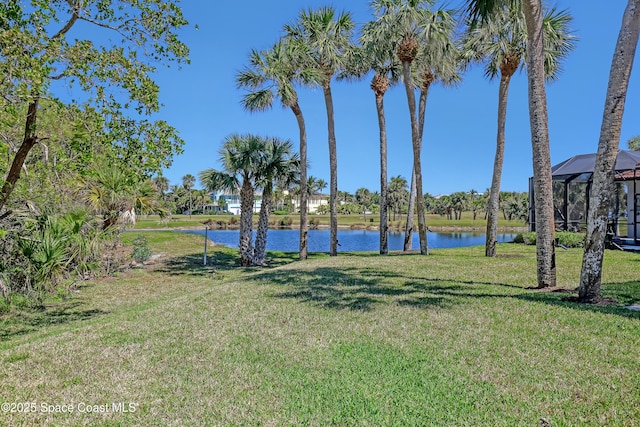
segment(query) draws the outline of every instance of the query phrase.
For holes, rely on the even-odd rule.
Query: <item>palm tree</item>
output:
[[[192,201],[192,193],[191,191],[196,181],[196,178],[191,174],[187,174],[182,177],[182,180],[183,186],[188,193],[189,195],[189,217],[191,218],[192,212],[191,214],[193,202]]]
[[[433,2],[425,0],[373,0],[372,5],[378,23],[396,43],[396,53],[402,64],[404,82],[409,109],[412,134],[413,166],[416,177],[416,192],[422,196],[421,144],[418,120],[416,112],[416,103],[414,91],[415,87],[411,68],[414,61],[418,57],[421,42],[428,40],[432,29],[432,14],[429,8]],[[422,197],[417,197],[418,219],[418,230],[420,238],[420,252],[425,256],[428,252],[424,206],[424,201]]]
[[[409,194],[407,188],[408,183],[406,179],[401,176],[392,177],[388,187],[389,191],[388,200],[389,207],[391,207],[393,211],[393,220],[396,221],[396,216],[398,213],[401,217],[402,211],[402,207],[407,203],[409,198]]]
[[[103,230],[111,229],[120,221],[127,225],[135,224],[135,208],[145,212],[154,211],[162,214],[163,210],[158,205],[153,196],[153,190],[150,182],[140,181],[124,172],[121,168],[108,164],[98,164],[87,178],[83,179],[82,184],[85,199],[92,208],[102,216],[103,221],[102,226]]]
[[[535,210],[535,216],[537,271],[537,282],[539,288],[552,287],[556,286],[556,269],[554,231],[555,231],[552,180],[548,125],[548,116],[545,85],[545,65],[543,27],[543,13],[542,0],[468,0],[467,7],[473,22],[482,21],[506,6],[521,1],[525,18],[527,33],[527,50],[526,61],[528,80],[529,104],[533,167],[534,175],[533,179]]]
[[[199,190],[195,190],[194,193],[195,196],[193,200],[195,206],[199,208],[202,212],[203,213],[205,213],[205,209],[207,204],[211,203],[211,198],[209,193],[206,189],[203,189]]]
[[[308,249],[307,190],[307,141],[305,121],[298,100],[295,84],[299,82],[308,83],[317,80],[318,76],[315,70],[306,67],[299,58],[307,46],[280,41],[269,50],[260,52],[254,50],[249,57],[249,65],[244,68],[237,74],[236,79],[238,87],[250,91],[242,98],[242,104],[247,111],[265,111],[272,107],[274,98],[279,98],[282,105],[290,109],[296,118],[299,129],[300,182],[302,190],[300,209],[300,236],[299,257],[301,261],[308,258]]]
[[[163,202],[166,202],[165,192],[169,190],[169,180],[165,177],[161,175],[158,176],[153,178],[152,181],[156,189],[160,194],[161,198]]]
[[[368,189],[363,187],[356,190],[355,195],[356,200],[363,210],[364,220],[366,223],[366,214],[372,203],[372,194]]]
[[[359,55],[354,55],[351,74],[359,78],[367,74],[371,69],[374,73],[370,85],[374,93],[379,127],[380,161],[380,254],[388,254],[388,199],[389,195],[387,165],[388,160],[387,151],[386,119],[384,109],[384,97],[388,89],[399,81],[402,70],[401,65],[397,57],[392,39],[384,32],[384,28],[375,21],[371,21],[364,26],[360,40],[361,48],[357,51]]]
[[[491,257],[496,256],[497,231],[500,185],[504,155],[506,113],[509,85],[513,74],[523,65],[527,42],[527,34],[524,14],[520,5],[513,5],[496,12],[483,21],[481,25],[470,25],[463,44],[463,56],[466,61],[478,61],[485,62],[485,74],[490,80],[500,76],[500,83],[498,101],[498,129],[492,182],[488,204],[485,255]],[[544,16],[545,60],[545,70],[548,81],[557,78],[559,70],[559,63],[574,47],[575,38],[570,33],[568,26],[572,17],[565,11],[558,12],[553,9],[547,11]]]
[[[585,302],[596,302],[600,297],[600,291],[606,231],[613,187],[614,170],[619,143],[624,106],[633,62],[640,32],[640,0],[629,0],[623,16],[622,24],[617,41],[611,68],[595,165],[588,218],[587,232],[580,279],[579,298]]]
[[[208,169],[200,172],[199,176],[201,181],[208,191],[236,191],[240,188],[241,209],[240,220],[240,237],[239,244],[242,266],[247,266],[253,264],[252,229],[252,222],[255,187],[255,182],[258,175],[265,144],[264,139],[258,136],[250,134],[233,134],[226,137],[222,147],[219,152],[219,160],[222,165],[222,170]]]
[[[262,201],[260,211],[253,258],[253,263],[257,265],[264,265],[266,258],[266,251],[268,224],[271,207],[274,181],[278,181],[287,186],[298,179],[299,173],[299,158],[293,154],[293,150],[291,142],[287,140],[281,140],[277,138],[268,138],[264,148],[264,154],[259,166],[258,174],[259,178],[258,184],[262,187]]]
[[[338,189],[337,174],[337,153],[334,120],[334,111],[331,87],[331,81],[334,75],[344,68],[352,49],[351,40],[355,26],[349,13],[343,12],[336,16],[335,10],[330,7],[324,7],[317,10],[301,11],[296,25],[286,25],[285,30],[289,38],[297,43],[308,47],[307,63],[323,75],[322,85],[327,113],[328,139],[330,164],[330,256],[337,256],[337,193]]]
[[[420,148],[422,145],[425,123],[426,107],[429,90],[432,84],[438,82],[445,86],[452,86],[458,83],[461,79],[459,71],[461,64],[459,50],[454,41],[455,20],[453,11],[437,10],[430,15],[429,30],[422,42],[423,46],[418,56],[414,62],[416,75],[415,82],[420,94],[418,105],[418,121]],[[412,250],[413,220],[417,198],[415,167],[412,172],[408,214],[405,228],[404,251]]]

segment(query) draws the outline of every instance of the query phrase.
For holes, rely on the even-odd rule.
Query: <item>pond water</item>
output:
[[[338,230],[339,252],[373,251],[379,251],[379,232],[370,230]],[[485,245],[485,234],[476,232],[429,232],[427,236],[429,249]],[[270,230],[268,231],[267,250],[295,252],[299,251],[299,230]],[[329,252],[330,230],[309,230],[309,252]],[[213,242],[230,247],[237,248],[239,241],[239,230],[208,230],[208,236]],[[404,233],[390,231],[388,241],[390,251],[399,251],[403,249]],[[503,233],[498,235],[498,243],[509,242],[515,238],[516,234],[512,233]],[[417,231],[413,236],[412,247],[419,250],[419,237]],[[200,230],[180,230],[179,232],[204,235],[205,229]]]

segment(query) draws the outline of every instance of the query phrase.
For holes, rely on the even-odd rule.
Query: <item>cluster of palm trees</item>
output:
[[[331,83],[334,78],[361,78],[372,73],[371,87],[374,93],[380,129],[380,254],[387,254],[388,198],[386,157],[387,149],[384,96],[390,86],[400,81],[404,83],[410,115],[413,154],[409,217],[406,225],[407,243],[413,230],[413,213],[417,214],[421,254],[428,254],[424,198],[415,196],[423,194],[421,155],[428,92],[433,83],[454,84],[461,79],[461,72],[473,63],[484,63],[488,78],[500,77],[497,141],[488,217],[486,256],[495,256],[499,191],[505,139],[504,131],[509,83],[514,73],[526,64],[528,78],[531,134],[534,173],[533,184],[536,211],[538,287],[555,286],[555,264],[553,202],[545,81],[556,77],[560,62],[573,48],[575,40],[568,27],[571,17],[567,12],[544,8],[541,0],[467,0],[465,12],[435,8],[433,0],[372,0],[373,19],[362,27],[359,37],[355,38],[355,26],[348,12],[337,13],[329,7],[301,12],[296,22],[284,26],[284,34],[271,49],[251,52],[248,65],[237,75],[237,86],[246,90],[242,103],[249,112],[269,110],[277,99],[294,113],[300,130],[301,194],[306,195],[307,146],[304,115],[298,101],[297,89],[313,84],[322,88],[326,107],[330,164],[330,198],[331,234],[330,255],[337,255],[337,161]],[[617,146],[623,105],[614,103],[615,99],[624,99],[637,38],[637,0],[629,0],[619,43],[621,47],[613,61],[622,67],[611,75],[616,84],[609,89],[611,108],[605,114],[599,161],[603,173],[594,189],[601,195],[593,206],[593,217],[606,218],[606,194],[610,186],[606,173],[612,170]],[[590,259],[600,266],[604,232],[599,225],[589,232],[583,273],[587,265],[587,252],[596,247]],[[307,214],[305,200],[301,200],[300,259],[307,257]],[[594,281],[583,274],[582,284],[593,288]],[[584,291],[580,296],[593,301],[595,293]],[[456,37],[459,22],[465,29],[461,38]]]
[[[251,134],[232,134],[227,137],[219,151],[222,170],[208,169],[200,172],[199,179],[208,191],[221,191],[239,192],[241,204],[240,223],[240,240],[239,244],[242,266],[265,264],[268,223],[271,211],[274,183],[286,187],[299,180],[301,167],[298,155],[294,153],[291,142],[274,137],[263,137]],[[253,244],[253,210],[255,189],[262,189],[262,199],[255,242]]]
[[[359,37],[355,38],[355,26],[348,12],[339,13],[328,7],[301,12],[296,22],[284,26],[283,36],[270,49],[252,52],[247,66],[237,74],[237,85],[244,90],[243,104],[248,111],[263,111],[269,109],[277,99],[294,113],[300,130],[300,163],[306,168],[306,141],[305,122],[296,91],[301,87],[313,85],[322,87],[327,111],[328,141],[330,168],[331,255],[336,255],[337,231],[337,161],[331,86],[333,77],[359,79],[372,73],[371,87],[374,93],[380,129],[380,221],[381,227],[380,254],[388,253],[387,236],[388,224],[387,149],[384,95],[391,86],[402,81],[406,91],[411,123],[413,156],[409,216],[405,232],[409,246],[414,228],[413,215],[416,211],[421,254],[428,253],[424,200],[417,194],[423,194],[421,160],[422,139],[425,125],[426,104],[430,87],[435,82],[448,86],[459,81],[463,70],[473,62],[486,62],[488,76],[504,75],[500,96],[501,114],[506,110],[506,100],[509,78],[522,64],[527,43],[525,17],[521,7],[510,7],[486,17],[480,25],[473,25],[470,18],[459,16],[455,10],[436,9],[431,0],[376,0],[371,3],[374,19],[362,26]],[[572,46],[572,37],[567,27],[569,16],[563,12],[549,11],[546,16],[545,34],[548,45],[548,76],[553,76],[559,62]],[[504,119],[498,139],[493,191],[497,198],[501,168],[501,147],[504,143]],[[303,209],[301,213],[301,236],[300,259],[306,258],[307,211]],[[456,26],[462,20],[467,29],[462,38],[457,37]],[[306,189],[306,170],[301,170],[301,187]],[[497,218],[497,204],[493,203],[494,211],[490,219]],[[495,240],[493,232],[488,237]]]

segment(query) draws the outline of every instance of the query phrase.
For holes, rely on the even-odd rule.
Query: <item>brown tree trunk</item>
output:
[[[405,227],[404,246],[404,251],[408,251],[412,249],[412,238],[414,227],[414,214],[416,203],[417,191],[415,177],[415,168],[412,166],[412,175],[410,189],[410,196],[408,210],[409,213]],[[427,79],[425,85],[421,88],[419,100],[418,115],[418,124],[420,144],[420,148],[421,150],[423,140],[427,101],[428,93],[432,79]]]
[[[556,268],[554,238],[554,227],[552,179],[548,127],[548,118],[545,83],[542,5],[540,0],[523,0],[523,5],[528,35],[527,54],[527,67],[529,94],[529,105],[533,161],[536,227],[537,275],[538,288],[552,287],[556,286]]]
[[[499,210],[499,196],[501,179],[504,157],[505,133],[505,129],[507,105],[509,85],[512,74],[502,74],[499,89],[498,118],[498,124],[497,139],[492,181],[489,200],[487,208],[488,213],[487,220],[485,254],[488,258],[496,256],[497,234],[497,229]]]
[[[297,102],[291,108],[296,117],[299,129],[300,173],[300,233],[299,260],[306,260],[308,256],[308,207],[307,174],[307,142],[305,122],[303,114]]]
[[[412,245],[414,226],[415,206],[416,198],[417,190],[416,192],[415,171],[412,165],[412,171],[408,207],[408,211],[405,226],[404,244],[403,249],[405,251],[409,251],[412,249]]]
[[[376,92],[375,97],[378,116],[380,143],[380,254],[388,254],[388,221],[387,198],[388,194],[387,175],[387,148],[386,125],[384,109],[384,92],[380,93]]]
[[[640,0],[629,0],[625,11],[612,62],[596,160],[591,189],[585,245],[580,280],[579,297],[582,302],[596,302],[600,297],[602,271],[609,210],[611,206],[611,197],[613,193],[614,171],[619,144],[621,127],[628,86],[640,30]]]
[[[36,133],[38,103],[40,98],[36,96],[29,105],[25,122],[25,129],[23,141],[15,155],[4,183],[0,192],[0,213],[8,201],[20,176],[21,170],[29,153],[38,141],[38,137]]]
[[[270,184],[265,187],[262,196],[261,208],[260,210],[254,250],[253,265],[265,265],[266,261],[266,254],[267,236],[269,225],[269,218],[272,199],[272,189]]]
[[[240,236],[239,246],[242,266],[248,266],[253,264],[253,257],[252,238],[254,194],[254,191],[250,180],[245,177],[241,189],[241,199]]]
[[[418,221],[418,230],[420,242],[420,253],[424,255],[428,254],[424,205],[424,200],[422,188],[421,153],[421,145],[418,121],[416,115],[416,105],[413,81],[411,73],[411,64],[403,60],[403,72],[409,108],[411,122],[412,136],[413,160],[413,167],[415,172],[416,194],[416,202]]]
[[[338,190],[337,175],[337,155],[335,131],[334,118],[334,112],[331,89],[330,82],[328,78],[323,87],[324,91],[324,95],[327,114],[328,132],[328,138],[330,165],[330,252],[330,256],[337,256],[337,247],[338,243],[337,232],[338,228],[337,207],[337,194]]]

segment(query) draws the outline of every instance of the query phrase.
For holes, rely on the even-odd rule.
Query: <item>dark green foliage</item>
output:
[[[584,240],[585,236],[584,233],[566,232],[556,232],[555,235],[558,246],[559,244],[567,248],[582,248],[584,245]],[[528,245],[536,245],[536,232],[527,232],[525,233],[518,233],[513,242]]]
[[[150,259],[152,252],[148,245],[147,239],[142,235],[138,235],[132,242],[133,247],[133,251],[132,256],[133,260],[139,263],[142,263]]]

